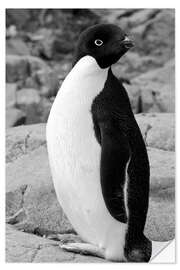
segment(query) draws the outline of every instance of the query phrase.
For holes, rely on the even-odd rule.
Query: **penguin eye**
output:
[[[96,46],[101,46],[103,43],[103,41],[99,39],[96,39],[94,42]]]

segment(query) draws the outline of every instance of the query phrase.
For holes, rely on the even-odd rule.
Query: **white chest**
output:
[[[78,195],[81,201],[87,197],[87,191],[97,189],[97,182],[99,182],[100,145],[97,142],[95,137],[91,111],[91,106],[94,99],[103,89],[107,76],[108,70],[99,68],[95,60],[91,56],[86,56],[79,61],[66,78],[56,98],[51,110],[47,125],[47,135],[48,149],[54,183],[56,188],[57,194],[61,200],[63,196],[62,191],[71,188],[71,195],[78,192]],[[91,202],[91,198],[87,203],[87,208]],[[65,201],[68,197],[68,192],[66,191],[67,197],[66,195]],[[97,196],[94,193],[94,198]]]
[[[48,122],[48,136],[53,137],[51,140],[58,145],[54,145],[56,151],[59,151],[57,147],[61,146],[61,155],[63,151],[65,156],[66,153],[66,160],[71,162],[73,158],[74,168],[77,163],[77,166],[82,165],[82,167],[87,165],[87,171],[88,169],[88,163],[93,165],[96,161],[95,155],[99,149],[98,143],[97,143],[95,138],[92,118],[91,109],[92,103],[94,99],[103,89],[107,76],[108,69],[100,69],[95,60],[91,56],[86,56],[79,61],[66,78],[57,96],[52,108]]]

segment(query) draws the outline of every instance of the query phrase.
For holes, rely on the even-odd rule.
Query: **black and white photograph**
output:
[[[175,235],[175,107],[175,8],[105,8],[101,8],[9,8],[5,9],[5,45],[6,49],[5,64],[5,143],[6,169],[5,184],[5,211],[6,215],[5,258],[6,263],[154,263],[159,254],[174,241]]]

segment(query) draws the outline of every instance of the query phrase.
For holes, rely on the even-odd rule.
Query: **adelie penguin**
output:
[[[64,250],[96,255],[112,261],[147,262],[151,259],[152,244],[143,233],[147,215],[149,195],[149,180],[150,174],[149,163],[146,148],[139,128],[134,117],[126,90],[113,73],[111,67],[134,45],[128,37],[119,27],[109,24],[101,24],[90,27],[81,34],[78,41],[72,69],[65,79],[56,97],[50,113],[47,125],[47,142],[50,165],[54,184],[58,200],[69,220],[76,231],[85,243],[69,243],[61,246]]]

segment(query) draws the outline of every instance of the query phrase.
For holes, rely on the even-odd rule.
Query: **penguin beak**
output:
[[[123,46],[127,49],[129,49],[133,47],[134,47],[134,43],[133,42],[130,38],[126,36],[124,40],[122,42]]]

